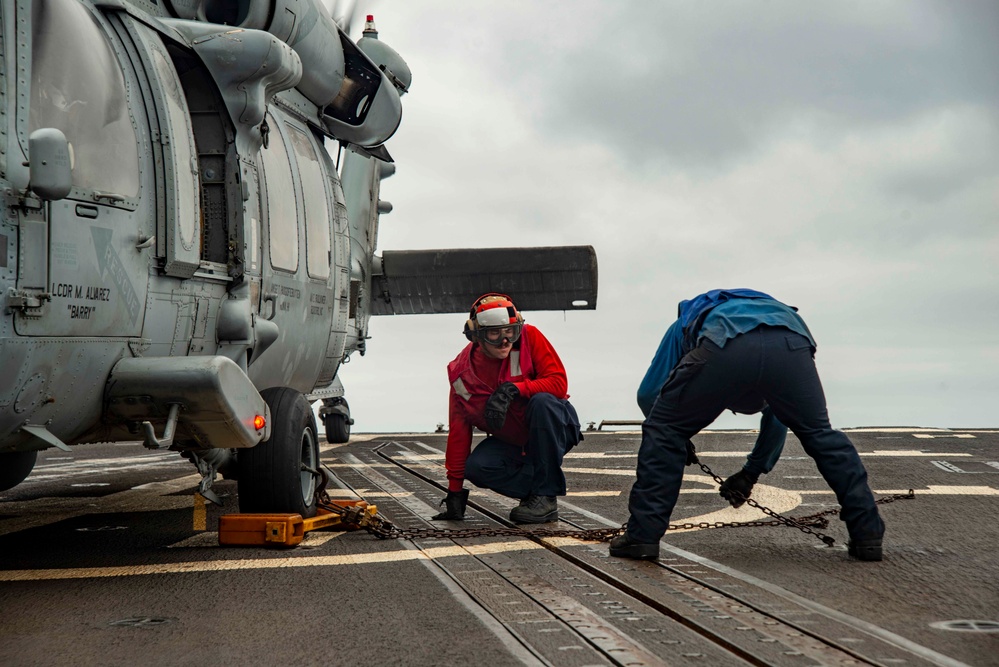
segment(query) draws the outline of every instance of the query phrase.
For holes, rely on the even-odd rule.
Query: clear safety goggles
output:
[[[500,347],[508,342],[512,344],[518,340],[521,334],[522,326],[518,324],[509,326],[484,328],[479,331],[479,338],[484,342],[494,346]]]

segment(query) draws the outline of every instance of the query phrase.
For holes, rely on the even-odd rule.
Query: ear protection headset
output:
[[[472,305],[463,332],[467,340],[477,343],[480,339],[480,333],[483,328],[514,326],[523,326],[524,319],[508,295],[499,293],[488,293],[479,297]]]

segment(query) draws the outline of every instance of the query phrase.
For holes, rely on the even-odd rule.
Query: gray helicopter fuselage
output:
[[[121,361],[181,357],[226,358],[246,374],[255,390],[286,386],[305,394],[330,385],[346,352],[347,340],[364,341],[356,329],[356,302],[370,255],[350,258],[350,226],[338,172],[324,145],[321,108],[293,86],[302,79],[302,59],[276,36],[259,30],[239,29],[167,15],[150,3],[93,3],[76,0],[23,0],[0,9],[3,50],[0,65],[0,190],[5,200],[0,225],[0,425],[0,452],[38,449],[53,445],[135,437],[138,422],[165,420],[170,399],[154,387],[145,393],[133,384],[172,382],[154,365],[128,367],[127,390],[116,390],[114,370]],[[62,198],[40,196],[33,190],[32,133],[54,127],[66,134],[72,166],[72,189]],[[190,399],[182,405],[177,441],[193,448],[253,446],[265,433],[240,432],[232,441],[212,442],[212,427],[198,422]],[[343,82],[343,59],[332,71],[334,94]],[[197,375],[197,364],[183,371]]]

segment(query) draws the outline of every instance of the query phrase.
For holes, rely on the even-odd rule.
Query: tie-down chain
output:
[[[572,538],[588,541],[608,542],[626,531],[626,524],[613,528],[577,530],[559,529],[539,529],[527,530],[515,527],[460,529],[438,528],[399,528],[379,514],[366,515],[361,507],[341,507],[333,504],[323,485],[317,491],[317,500],[319,507],[341,515],[343,523],[357,525],[380,539],[461,539],[498,536],[515,536],[541,538]],[[839,512],[838,507],[801,517],[785,517],[750,498],[744,498],[745,503],[774,518],[768,521],[675,523],[669,523],[667,530],[711,529],[729,527],[757,527],[786,525],[816,537],[830,547],[835,543],[834,538],[818,531],[828,527],[826,516]],[[878,499],[876,504],[886,504],[902,499],[912,499],[916,495],[911,488],[907,494],[896,494]],[[694,458],[691,462],[695,463],[720,485],[724,481],[706,465]]]

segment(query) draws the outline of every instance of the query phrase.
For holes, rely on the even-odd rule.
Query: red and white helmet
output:
[[[521,315],[508,295],[496,293],[489,293],[478,298],[471,307],[464,331],[466,338],[473,342],[485,343],[496,346],[501,346],[508,342],[513,343],[519,339],[524,321]]]

